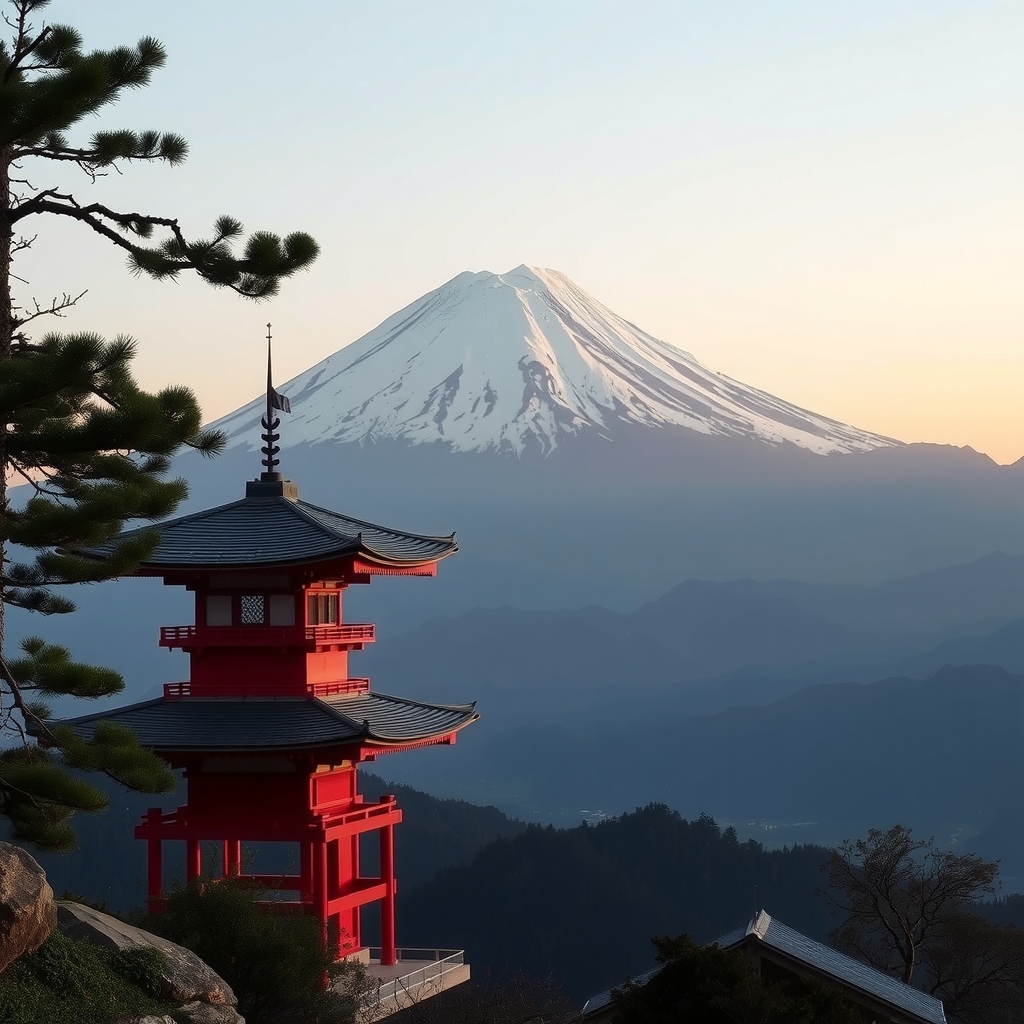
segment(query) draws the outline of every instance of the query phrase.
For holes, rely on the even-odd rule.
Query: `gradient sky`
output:
[[[189,382],[212,420],[259,393],[265,321],[273,320],[281,382],[369,330],[394,311],[464,270],[506,271],[522,263],[559,269],[618,313],[718,370],[808,408],[904,440],[970,445],[1005,463],[1024,456],[1024,6],[1019,1],[839,0],[832,2],[533,0],[277,0],[55,0],[47,17],[76,24],[89,46],[108,46],[155,34],[169,48],[169,64],[152,82],[95,121],[95,126],[173,129],[189,138],[192,153],[184,167],[133,167],[90,186],[65,167],[32,175],[36,185],[74,184],[80,197],[179,218],[189,235],[202,235],[221,212],[235,214],[250,228],[311,230],[324,248],[319,263],[260,306],[190,281],[159,284],[128,277],[120,254],[81,228],[39,224],[38,247],[15,267],[39,299],[88,288],[88,294],[60,328],[131,334],[140,340],[139,374],[145,384]]]

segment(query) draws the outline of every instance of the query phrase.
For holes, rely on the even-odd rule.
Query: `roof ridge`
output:
[[[303,520],[311,525],[323,535],[334,541],[339,539],[338,534],[314,517],[308,514],[303,507],[306,503],[300,500],[290,501],[287,502],[293,512],[299,515]]]
[[[355,526],[379,531],[402,537],[435,542],[454,541],[455,535],[454,531],[449,535],[427,535],[415,533],[366,521],[300,500],[292,503],[301,509],[310,509],[331,516],[347,520]]]
[[[243,503],[249,499],[241,498],[227,503],[198,511],[120,532],[112,541],[117,541],[144,531],[151,530],[159,531],[170,526],[175,526],[187,522],[201,519],[220,512]],[[90,546],[73,549],[77,552],[89,552]]]
[[[57,724],[66,725],[76,725],[107,717],[113,712],[124,712],[163,703],[163,697],[162,696],[110,709],[100,711],[70,719],[57,719]]]
[[[475,711],[476,701],[465,704],[443,704],[421,701],[410,698],[402,697],[378,691],[367,691],[362,693],[344,694],[339,694],[338,698],[371,696],[387,699],[398,703],[431,709],[439,709],[461,712],[468,712]]]
[[[747,927],[745,935],[748,936],[752,934],[756,935],[760,939],[764,939],[772,922],[772,917],[762,908],[750,922]]]
[[[326,700],[320,697],[312,697],[312,702],[324,710],[333,717],[349,725],[359,733],[369,735],[371,730],[367,719],[357,721],[350,716],[345,714]]]

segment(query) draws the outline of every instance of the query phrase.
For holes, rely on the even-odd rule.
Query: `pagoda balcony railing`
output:
[[[312,812],[302,825],[320,828],[354,825],[392,816],[398,810],[394,795],[384,795],[376,801],[368,801],[358,796],[345,810]],[[169,811],[162,811],[158,808],[151,809],[144,814],[142,824],[136,827],[136,837],[140,838],[166,827],[186,826],[197,823],[195,819],[190,819],[189,810],[186,804]],[[211,825],[213,834],[202,838],[233,838],[233,823],[221,816],[211,822],[205,818],[199,819]],[[273,877],[292,877],[286,875]]]
[[[357,677],[343,680],[313,683],[307,684],[306,691],[308,696],[317,697],[325,697],[368,692],[370,687],[370,680],[366,677]]]
[[[171,648],[276,646],[314,648],[322,646],[358,646],[375,641],[375,628],[373,624],[356,623],[332,625],[266,626],[260,625],[214,626],[191,625],[162,627],[160,631],[160,646]]]
[[[305,694],[310,697],[325,697],[368,692],[370,687],[370,680],[366,677],[355,677],[342,680],[306,684]],[[190,680],[163,684],[163,696],[165,700],[188,698],[194,696]],[[236,693],[232,688],[216,687],[214,694],[203,691],[198,695],[234,696],[243,694]]]

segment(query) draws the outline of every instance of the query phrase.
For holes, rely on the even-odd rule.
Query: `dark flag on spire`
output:
[[[277,457],[280,449],[277,443],[280,437],[276,430],[280,422],[274,411],[291,413],[290,400],[274,388],[272,381],[271,340],[271,325],[267,323],[267,373],[266,412],[261,421],[264,432],[261,436],[264,444],[261,450],[264,456],[263,461],[266,470],[261,476],[262,481],[281,480],[280,474],[276,472],[279,461]]]
[[[290,400],[285,396],[280,394],[273,386],[272,379],[271,346],[271,326],[268,322],[267,327],[267,399],[268,419],[270,411],[274,409],[291,414]]]
[[[290,400],[285,396],[281,394],[271,385],[268,390],[269,407],[287,413],[291,413],[291,409]]]

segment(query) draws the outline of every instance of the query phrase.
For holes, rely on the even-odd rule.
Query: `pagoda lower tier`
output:
[[[129,727],[143,745],[156,751],[172,766],[183,771],[187,787],[187,803],[170,812],[151,807],[134,834],[147,843],[147,895],[151,912],[160,912],[164,889],[164,842],[185,843],[186,878],[239,876],[283,897],[272,904],[277,910],[298,909],[318,918],[326,941],[344,957],[362,948],[361,908],[380,903],[382,964],[396,962],[394,828],[403,817],[392,796],[368,804],[358,794],[357,765],[383,753],[454,742],[458,731],[478,718],[473,705],[432,705],[362,689],[319,696],[313,690],[304,697],[195,697],[187,684],[167,684],[162,698],[66,722],[88,738],[101,722]],[[243,872],[242,842],[259,844],[286,843],[298,845],[298,873],[282,875],[262,875]],[[360,838],[376,832],[379,849],[379,873],[367,877],[360,870]],[[214,865],[202,863],[203,844],[220,847]]]

